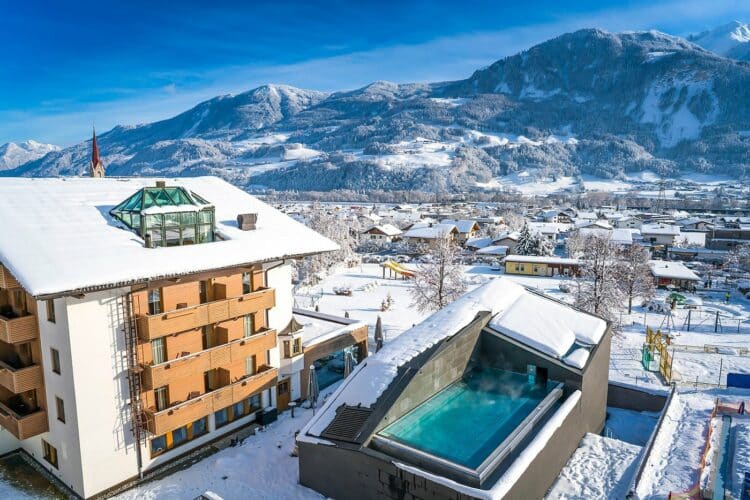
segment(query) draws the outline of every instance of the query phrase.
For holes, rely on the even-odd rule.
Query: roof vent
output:
[[[158,181],[156,181],[156,187],[159,188],[165,188],[166,186],[166,182],[162,180]]]
[[[249,213],[245,214],[238,214],[237,219],[238,226],[241,230],[246,231],[255,230],[257,221],[258,215],[257,213]]]

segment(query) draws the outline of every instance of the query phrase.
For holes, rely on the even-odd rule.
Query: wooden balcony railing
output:
[[[230,384],[192,399],[175,405],[160,411],[149,409],[145,411],[146,430],[155,435],[160,435],[194,421],[233,404],[261,391],[274,386],[278,380],[278,368],[264,366],[254,375],[246,377]]]
[[[27,315],[21,317],[10,319],[0,316],[0,341],[13,344],[33,340],[39,337],[39,333],[36,315]]]
[[[143,386],[145,390],[149,390],[182,380],[196,373],[202,373],[212,369],[226,367],[235,362],[243,360],[255,353],[264,354],[266,350],[276,347],[276,330],[265,329],[253,335],[235,340],[225,344],[217,346],[158,364],[154,365],[144,365],[142,374]]]
[[[18,282],[4,266],[0,264],[0,288],[9,289],[15,288],[19,288],[21,286]]]
[[[41,365],[33,365],[22,368],[14,368],[0,360],[0,386],[4,387],[15,394],[19,394],[34,389],[43,387],[43,377]]]
[[[0,401],[0,425],[7,430],[17,438],[22,440],[48,431],[47,411],[40,409],[27,415],[20,415]]]
[[[241,296],[218,300],[203,304],[159,314],[142,316],[137,319],[138,332],[142,340],[148,341],[171,334],[199,328],[205,325],[217,323],[275,307],[275,289],[265,288]]]

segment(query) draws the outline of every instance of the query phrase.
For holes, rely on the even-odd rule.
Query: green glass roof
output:
[[[144,210],[154,206],[162,207],[192,205],[196,206],[196,211],[209,203],[205,199],[196,194],[181,187],[147,187],[141,189],[112,209],[110,213],[116,216],[123,213],[139,213]]]

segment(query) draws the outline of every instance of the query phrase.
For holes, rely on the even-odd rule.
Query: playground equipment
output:
[[[386,279],[386,269],[388,269],[390,278],[398,278],[399,276],[403,279],[407,279],[412,278],[416,275],[414,272],[406,268],[400,264],[394,261],[389,260],[380,265],[383,267],[383,278]]]
[[[651,370],[651,361],[658,357],[658,368],[666,385],[672,381],[673,376],[672,365],[672,357],[667,349],[671,341],[669,336],[664,334],[659,329],[655,333],[650,327],[646,327],[646,343],[643,345],[641,362],[646,370]]]

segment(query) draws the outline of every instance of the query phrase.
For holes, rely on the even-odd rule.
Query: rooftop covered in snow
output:
[[[582,369],[588,356],[588,349],[600,342],[607,329],[606,321],[524,287],[507,278],[496,278],[460,298],[400,335],[356,368],[355,372],[327,402],[323,410],[304,430],[309,436],[320,436],[332,421],[340,405],[372,407],[396,377],[399,368],[440,342],[453,336],[474,320],[479,312],[488,312],[492,315],[488,327],[538,352],[556,359],[575,369]]]
[[[144,188],[155,186],[156,178],[99,179],[87,178],[0,178],[0,218],[6,236],[0,239],[0,261],[19,281],[28,292],[35,296],[73,293],[126,285],[137,282],[313,254],[337,249],[336,244],[245,192],[216,177],[197,177],[166,180],[167,185],[181,188],[202,200],[208,200],[215,209],[217,241],[207,244],[157,248],[145,248],[143,239],[109,212],[119,204]],[[237,215],[257,213],[256,230],[243,231],[237,225]]]

